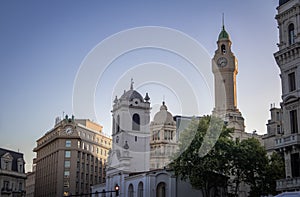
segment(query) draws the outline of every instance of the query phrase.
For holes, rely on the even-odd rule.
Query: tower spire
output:
[[[222,13],[222,29],[225,30],[224,19],[224,13]]]
[[[133,85],[134,81],[133,83],[133,78],[131,78],[131,80],[130,89],[133,90]]]

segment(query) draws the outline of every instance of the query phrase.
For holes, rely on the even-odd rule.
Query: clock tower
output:
[[[212,70],[214,75],[215,99],[215,107],[213,111],[213,115],[223,118],[227,123],[228,127],[235,128],[234,137],[241,138],[245,128],[244,123],[244,119],[240,111],[238,110],[237,105],[236,77],[238,70],[238,63],[237,59],[231,50],[232,43],[229,34],[226,32],[224,24],[217,40],[217,47],[218,47],[212,60]]]

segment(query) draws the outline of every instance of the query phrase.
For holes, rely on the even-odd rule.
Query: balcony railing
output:
[[[299,189],[300,187],[300,177],[296,177],[294,178],[290,178],[277,180],[276,183],[276,190],[279,191],[283,191]]]
[[[290,134],[289,136],[284,136],[280,138],[275,139],[275,148],[281,148],[294,145],[299,144],[300,144],[300,134],[296,134],[298,133],[294,134]]]

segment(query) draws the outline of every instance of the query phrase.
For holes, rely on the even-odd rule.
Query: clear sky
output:
[[[211,113],[214,103],[210,95],[213,91],[205,86],[205,77],[210,78],[214,75],[197,77],[192,67],[182,58],[169,51],[149,48],[134,50],[121,55],[111,63],[97,82],[94,97],[93,104],[96,116],[77,114],[73,104],[74,98],[73,91],[82,66],[88,54],[103,40],[122,31],[138,27],[149,26],[165,27],[182,32],[199,42],[209,57],[213,57],[217,46],[216,42],[222,26],[222,13],[225,13],[225,27],[233,42],[232,49],[239,62],[239,72],[237,78],[237,89],[238,107],[244,116],[247,132],[257,131],[261,134],[266,133],[266,124],[269,117],[270,104],[274,103],[279,106],[281,90],[279,71],[272,54],[277,51],[278,33],[275,17],[278,0],[260,0],[242,1],[238,0],[180,1],[85,1],[71,0],[25,1],[3,0],[0,3],[0,90],[1,94],[0,111],[0,146],[25,153],[26,170],[30,170],[32,165],[32,158],[36,155],[31,151],[36,145],[36,140],[53,127],[55,118],[64,114],[73,114],[78,118],[88,118],[103,125],[105,133],[110,134],[111,122],[111,116],[110,112],[114,96],[121,96],[123,89],[128,89],[130,84],[130,77],[134,78],[136,88],[144,96],[148,91],[152,105],[152,116],[158,109],[163,97],[172,115],[201,115]],[[180,89],[184,89],[186,84],[196,89],[196,98],[198,106],[188,106],[181,97]],[[193,114],[193,111],[185,108],[198,108],[198,114]],[[114,45],[109,49],[113,51],[120,46]],[[163,84],[159,78],[166,80]],[[142,39],[150,39],[151,35]],[[211,69],[209,64],[207,69]]]

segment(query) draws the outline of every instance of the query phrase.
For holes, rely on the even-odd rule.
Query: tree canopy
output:
[[[175,156],[173,161],[170,166],[174,169],[176,175],[184,179],[188,179],[194,188],[201,189],[204,197],[217,196],[224,192],[229,192],[233,196],[237,196],[241,182],[247,183],[250,187],[250,196],[258,196],[264,193],[276,194],[275,185],[275,180],[284,176],[284,168],[282,159],[279,155],[275,153],[268,159],[266,151],[257,139],[251,138],[241,141],[232,139],[231,135],[233,130],[226,127],[223,121],[217,118],[208,116],[204,116],[199,121],[193,120],[185,131],[180,135],[179,144],[179,150]],[[228,185],[231,190],[227,190]]]

